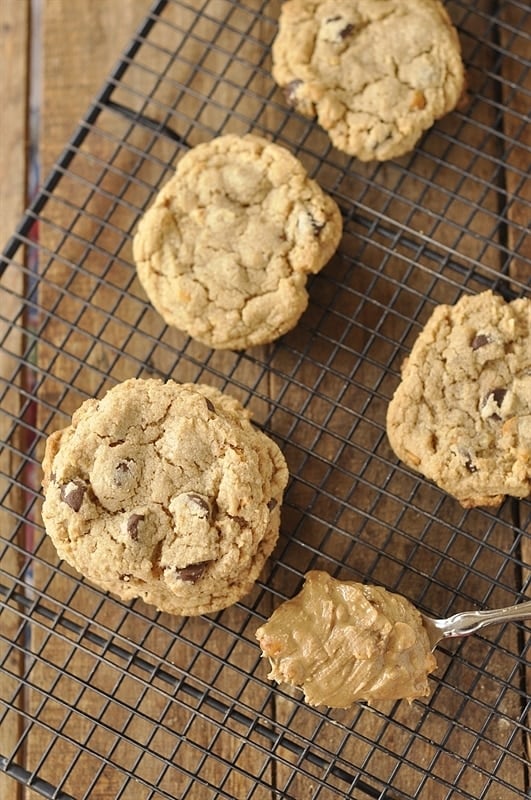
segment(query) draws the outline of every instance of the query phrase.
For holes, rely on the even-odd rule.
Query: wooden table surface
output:
[[[0,137],[0,241],[4,244],[12,234],[28,202],[28,191],[31,148],[29,123],[30,81],[40,82],[40,123],[36,143],[41,180],[48,174],[89,104],[150,7],[149,0],[49,0],[41,3],[41,19],[32,17],[30,0],[1,0],[0,5],[0,97],[2,104],[2,129]],[[0,797],[4,800],[33,799],[42,795],[26,789],[9,777],[0,774]],[[4,728],[0,729],[0,751],[9,752],[10,744],[17,741],[21,730]],[[36,54],[40,61],[40,75],[32,76],[31,62]],[[0,375],[3,368],[0,354]]]
[[[33,80],[30,63],[32,36],[40,43],[40,125],[37,141],[41,176],[46,176],[85,110],[149,7],[148,0],[49,0],[41,3],[40,31],[32,28],[30,17],[30,0],[1,0],[0,5],[0,96],[2,103],[2,124],[0,136],[0,241],[4,243],[11,234],[27,202],[29,167],[28,115],[29,89]],[[7,800],[38,797],[31,790],[24,791],[11,779],[0,775],[0,797]],[[0,751],[6,750],[21,732],[2,729],[0,733]],[[102,788],[91,796],[96,800],[115,797],[116,787],[110,785],[104,793]],[[510,213],[525,215],[515,202]],[[521,265],[515,261],[514,272],[522,277]],[[508,158],[519,159],[519,154],[515,151]],[[500,792],[496,800],[504,800],[505,796]],[[9,469],[9,464],[3,463],[3,469]]]

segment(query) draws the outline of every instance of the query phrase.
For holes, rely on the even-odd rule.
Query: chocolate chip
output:
[[[507,393],[507,389],[503,387],[496,387],[487,394],[483,399],[481,403],[481,408],[486,410],[481,414],[485,418],[489,418],[498,421],[502,419],[496,412],[491,410],[493,405],[500,409]],[[489,410],[493,412],[489,414]]]
[[[462,446],[457,446],[456,451],[453,453],[458,456],[459,460],[470,473],[474,473],[478,471],[478,469],[473,460],[474,456],[468,449]]]
[[[122,461],[115,465],[114,471],[113,480],[116,485],[120,487],[123,486],[124,482],[127,478],[130,472],[129,465],[127,461]]]
[[[321,222],[317,221],[313,215],[309,212],[308,211],[308,215],[315,235],[318,236],[321,231],[325,226],[325,222]]]
[[[188,502],[196,509],[195,512],[196,516],[203,518],[208,518],[211,513],[211,508],[209,503],[207,499],[201,495],[191,492],[187,494]]]
[[[500,408],[507,393],[507,389],[502,387],[497,387],[490,392],[490,395]]]
[[[465,467],[470,473],[474,473],[477,472],[477,468],[473,463],[470,457],[465,461]]]
[[[229,515],[231,519],[235,521],[239,526],[239,527],[243,529],[248,527],[248,524],[244,517],[238,516],[233,516]]]
[[[205,561],[203,562],[199,562],[195,564],[190,564],[182,568],[176,569],[176,574],[179,579],[186,582],[196,583],[201,578],[210,562],[211,561]]]
[[[68,505],[73,511],[78,512],[81,507],[86,490],[86,485],[79,479],[74,479],[61,487],[60,494],[60,499]]]
[[[278,505],[278,503],[276,499],[272,498],[267,504],[267,508],[271,511]]]
[[[284,92],[288,105],[292,107],[296,107],[297,103],[297,91],[303,82],[301,79],[296,79],[287,84],[288,85],[284,88]]]
[[[492,343],[493,339],[489,336],[485,334],[479,334],[474,337],[471,343],[471,347],[474,351],[491,343]]]
[[[216,411],[215,407],[211,401],[207,398],[205,398],[205,400],[208,411],[212,413],[216,413]]]
[[[139,523],[145,519],[145,515],[136,514],[132,514],[127,521],[127,532],[130,536],[133,541],[138,541],[138,527]]]
[[[354,29],[354,25],[353,25],[349,23],[343,29],[339,31],[339,35],[342,40],[346,39],[349,35],[350,36]]]
[[[340,40],[344,40],[350,36],[354,31],[356,27],[354,24],[346,22],[339,14],[335,16],[326,18],[325,23],[328,25],[335,23],[345,23],[334,36],[338,36]],[[338,26],[334,25],[334,29],[337,29]]]

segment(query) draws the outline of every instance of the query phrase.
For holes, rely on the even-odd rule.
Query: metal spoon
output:
[[[435,619],[428,616],[422,615],[424,625],[427,631],[432,649],[433,651],[441,640],[449,638],[465,636],[476,632],[486,626],[494,624],[501,624],[511,621],[520,621],[531,619],[531,601],[526,601],[515,605],[499,609],[471,611],[462,612],[445,619]]]

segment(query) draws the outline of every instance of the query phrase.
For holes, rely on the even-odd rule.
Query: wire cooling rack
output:
[[[451,2],[447,6],[460,34],[468,75],[466,104],[435,125],[411,155],[387,164],[359,164],[333,149],[318,126],[289,110],[270,76],[270,51],[279,12],[278,2],[215,0],[192,2],[157,1],[77,130],[4,252],[0,288],[0,343],[7,372],[1,379],[0,700],[0,766],[17,787],[26,786],[46,797],[62,799],[227,798],[467,798],[497,800],[527,796],[529,789],[529,631],[521,624],[495,629],[440,647],[430,700],[337,712],[306,707],[298,694],[270,683],[253,633],[275,606],[298,591],[306,570],[319,567],[344,578],[376,583],[402,593],[428,613],[442,616],[467,608],[510,605],[529,592],[530,503],[507,500],[499,510],[466,510],[397,461],[385,439],[385,409],[399,378],[400,365],[434,306],[489,287],[508,297],[529,295],[531,269],[529,171],[530,46],[531,14],[527,2]],[[96,396],[126,377],[150,375],[212,383],[248,404],[256,422],[280,444],[291,467],[279,545],[252,593],[230,609],[201,619],[171,618],[139,603],[125,604],[91,586],[58,560],[43,531],[40,514],[40,464],[45,436],[68,422],[71,413],[87,396]],[[292,150],[343,209],[345,231],[338,255],[309,282],[310,305],[296,329],[271,346],[238,353],[213,352],[163,325],[139,286],[131,258],[131,235],[140,216],[186,149],[223,132],[264,134]],[[40,262],[37,281],[27,263],[35,248]]]

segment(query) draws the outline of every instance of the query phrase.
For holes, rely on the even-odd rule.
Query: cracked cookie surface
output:
[[[459,500],[464,507],[483,506],[498,506],[506,495],[524,498],[531,494],[531,299],[522,298],[509,302],[487,290],[479,295],[462,297],[454,306],[442,305],[437,307],[414,344],[411,353],[403,364],[401,381],[389,405],[387,415],[387,432],[390,443],[397,456],[414,469],[423,474]]]
[[[167,324],[186,332],[193,338],[215,349],[241,349],[273,341],[295,326],[308,304],[306,285],[308,274],[318,272],[330,259],[338,246],[342,232],[342,218],[336,203],[307,174],[302,164],[284,148],[255,135],[225,135],[195,147],[180,159],[174,175],[163,188],[141,220],[133,242],[133,254],[140,280],[150,300]]]
[[[131,379],[111,389],[101,400],[86,400],[74,414],[70,425],[48,437],[43,462],[43,521],[60,557],[97,585],[127,600],[138,597],[164,611],[185,616],[203,614],[225,608],[243,597],[252,587],[278,538],[282,497],[288,478],[286,462],[277,444],[251,424],[248,412],[233,398],[207,385]]]
[[[273,78],[285,91],[287,103],[306,116],[317,119],[337,148],[364,161],[393,159],[411,151],[424,131],[431,127],[435,121],[453,109],[463,94],[465,80],[459,38],[442,3],[436,0],[288,0],[281,7],[278,33],[273,45]]]

